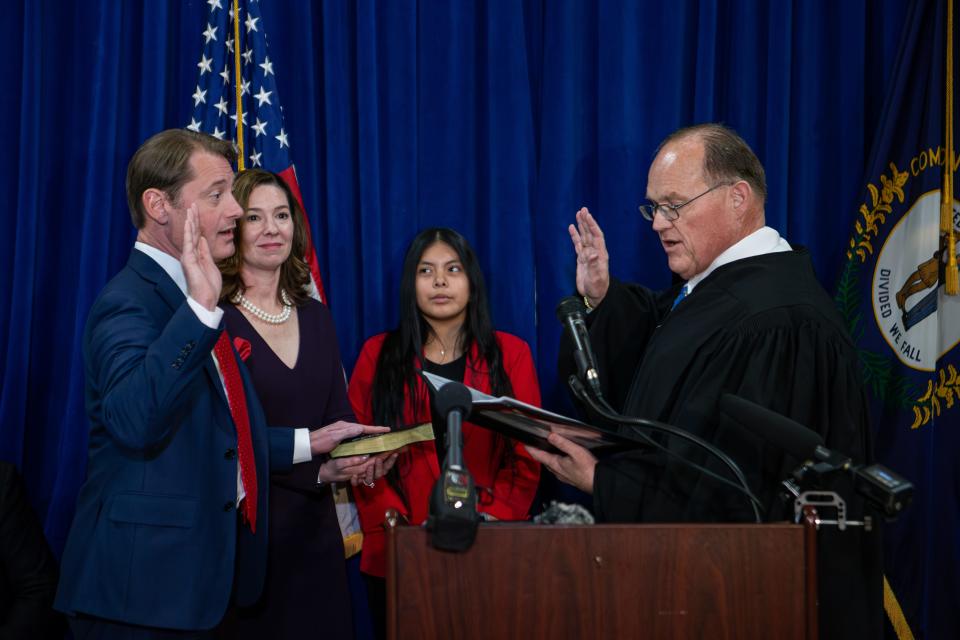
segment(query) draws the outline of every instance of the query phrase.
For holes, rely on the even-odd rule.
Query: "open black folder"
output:
[[[580,421],[536,407],[510,397],[493,397],[468,386],[472,400],[472,409],[467,421],[494,431],[523,443],[554,453],[560,452],[546,440],[550,432],[563,436],[595,453],[615,452],[643,446],[638,441],[607,429],[590,425]],[[444,386],[454,381],[421,370],[431,396]]]

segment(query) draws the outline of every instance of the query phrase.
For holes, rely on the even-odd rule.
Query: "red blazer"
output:
[[[361,564],[362,572],[381,577],[385,575],[385,536],[383,524],[386,511],[393,508],[410,523],[419,525],[427,519],[430,492],[440,473],[434,441],[410,445],[397,461],[396,470],[406,501],[385,479],[376,482],[374,488],[356,487],[354,493],[364,534]],[[501,520],[526,520],[538,484],[540,469],[521,444],[513,443],[512,462],[505,463],[502,449],[494,432],[466,422],[463,426],[464,461],[474,479],[478,494],[478,510]],[[538,406],[542,402],[530,348],[522,339],[504,332],[495,332],[503,357],[504,368],[517,399]],[[373,424],[372,405],[372,384],[379,356],[386,334],[380,334],[367,340],[358,359],[349,384],[349,398],[358,421],[365,424]],[[475,344],[468,355],[464,384],[487,393],[491,392],[488,365],[479,358]],[[423,389],[422,400],[415,408],[409,392],[406,399],[403,419],[405,424],[417,424],[430,421],[431,415],[425,382],[418,380]]]

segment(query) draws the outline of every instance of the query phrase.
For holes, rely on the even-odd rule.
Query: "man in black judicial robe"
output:
[[[651,203],[642,211],[660,237],[671,270],[683,280],[662,293],[611,279],[602,231],[589,211],[581,209],[569,231],[577,254],[577,288],[591,306],[588,322],[605,398],[624,414],[664,422],[688,430],[715,445],[739,464],[768,521],[792,518],[792,505],[779,499],[780,484],[800,462],[721,415],[716,405],[723,392],[733,393],[787,416],[821,434],[828,447],[863,463],[871,457],[866,397],[862,388],[855,350],[830,297],[817,282],[806,250],[792,248],[774,229],[764,226],[765,176],[761,165],[747,144],[735,132],[718,125],[701,125],[676,132],[662,144],[648,175],[647,195]],[[673,458],[650,449],[597,460],[586,450],[556,435],[550,441],[568,455],[558,456],[533,449],[534,456],[562,480],[593,494],[596,519],[607,522],[713,522],[752,521],[755,517],[747,497]],[[819,593],[822,637],[880,637],[882,633],[879,534],[852,527],[844,532],[824,530],[820,536]],[[727,479],[730,471],[702,450],[671,437],[663,441],[671,450]],[[862,503],[843,478],[833,487],[846,499],[851,520],[864,515]],[[573,371],[570,343],[561,344],[560,378]]]

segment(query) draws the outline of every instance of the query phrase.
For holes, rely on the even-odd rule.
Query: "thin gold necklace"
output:
[[[446,346],[442,340],[440,339],[438,335],[434,333],[434,338],[440,346],[440,362],[437,364],[444,364],[445,357],[447,350]]]

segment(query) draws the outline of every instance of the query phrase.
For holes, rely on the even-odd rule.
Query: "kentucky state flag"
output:
[[[890,638],[960,638],[960,375],[960,296],[946,294],[944,283],[950,251],[957,251],[950,239],[950,227],[960,231],[960,205],[950,196],[950,207],[940,211],[945,170],[956,171],[960,159],[946,144],[947,101],[954,88],[947,79],[948,19],[948,0],[915,0],[910,10],[879,129],[864,178],[866,186],[835,298],[857,343],[865,383],[871,398],[876,459],[915,483],[914,502],[895,523],[885,525],[885,607],[890,623]]]
[[[237,145],[239,153],[239,169],[262,168],[280,175],[293,191],[303,212],[307,239],[305,260],[310,268],[313,287],[310,295],[327,303],[306,213],[290,152],[290,139],[284,125],[273,60],[269,56],[266,29],[257,0],[205,0],[210,9],[201,35],[203,45],[198,66],[198,79],[191,96],[193,111],[188,129],[204,132],[221,139],[230,139]],[[338,486],[334,495],[347,558],[360,551],[362,540],[358,515],[347,486]]]

